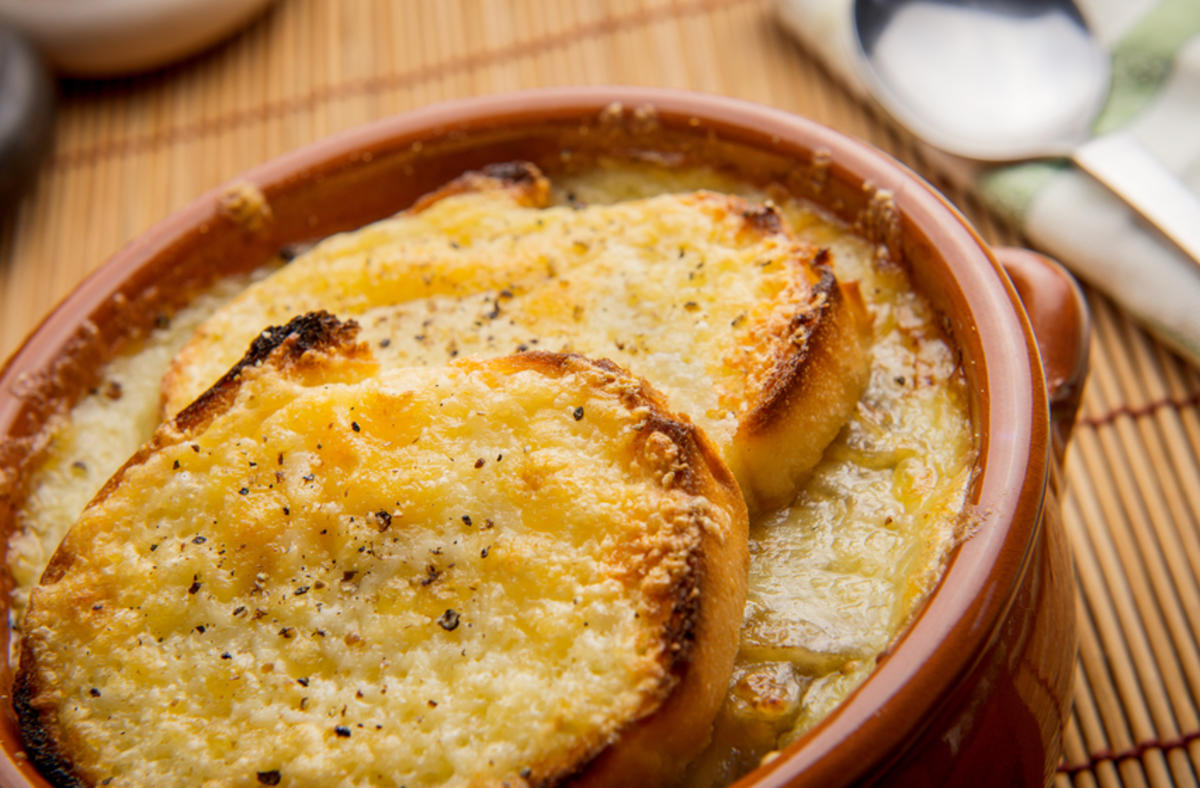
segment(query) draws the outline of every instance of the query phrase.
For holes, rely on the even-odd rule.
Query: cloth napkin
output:
[[[1200,264],[1193,262],[1104,187],[1066,161],[1040,161],[988,167],[925,147],[933,163],[960,185],[974,189],[983,202],[1022,231],[1032,244],[1066,264],[1075,274],[1108,295],[1152,333],[1193,363],[1200,366]],[[1078,7],[1099,41],[1112,54],[1113,84],[1108,98],[1092,127],[1097,134],[1119,129],[1131,133],[1193,192],[1200,195],[1200,0],[1077,0]],[[851,0],[775,0],[779,20],[852,91],[869,100],[868,83],[863,79],[864,59],[856,41]]]

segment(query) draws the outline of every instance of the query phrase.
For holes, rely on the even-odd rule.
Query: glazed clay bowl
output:
[[[952,553],[943,577],[919,614],[866,681],[818,726],[738,785],[826,786],[867,783],[930,785],[1041,784],[1050,781],[1060,757],[1060,735],[1068,710],[1075,653],[1073,575],[1055,499],[1054,468],[1070,426],[1086,362],[1087,318],[1078,291],[1060,268],[1028,252],[1001,251],[1013,280],[959,213],[919,177],[871,147],[791,114],[723,98],[653,89],[572,88],[502,95],[430,107],[337,136],[266,164],[199,199],[122,249],[52,312],[8,363],[0,379],[0,535],[8,538],[42,424],[97,383],[98,365],[152,326],[155,318],[222,276],[255,268],[285,245],[356,227],[404,208],[422,194],[467,170],[492,162],[526,158],[552,173],[608,155],[716,165],[750,182],[773,182],[823,207],[870,240],[885,244],[940,313],[968,381],[979,458],[970,496],[973,529]],[[45,785],[21,755],[13,715],[7,701],[0,716],[0,786]],[[265,198],[270,213],[239,210],[256,190]],[[0,693],[11,686],[9,667],[0,664]],[[1017,291],[1029,299],[1032,327]]]

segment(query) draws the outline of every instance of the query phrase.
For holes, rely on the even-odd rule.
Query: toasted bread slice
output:
[[[747,517],[734,479],[699,429],[671,415],[659,394],[611,363],[543,351],[418,369],[379,369],[353,327],[325,315],[309,315],[264,333],[241,363],[158,433],[106,485],[67,535],[31,597],[14,696],[27,753],[57,786],[267,785],[345,786],[536,785],[657,785],[670,780],[704,744],[732,668],[745,592]]]
[[[399,216],[326,241],[250,289],[207,321],[174,361],[164,383],[166,412],[173,413],[211,383],[263,326],[318,307],[358,320],[384,365],[439,364],[461,355],[495,356],[533,347],[609,358],[651,382],[710,436],[734,471],[753,511],[788,502],[850,413],[866,381],[865,312],[855,287],[838,286],[826,254],[795,239],[774,207],[712,192],[674,194],[610,205],[546,207],[548,184],[532,165],[510,164],[463,176]]]

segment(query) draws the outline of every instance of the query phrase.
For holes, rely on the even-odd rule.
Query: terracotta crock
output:
[[[502,95],[429,107],[343,134],[270,162],[201,197],[124,248],[62,301],[12,357],[0,378],[0,534],[8,538],[42,424],[96,383],[100,364],[203,286],[228,273],[253,269],[284,245],[349,229],[392,213],[465,170],[495,161],[530,159],[551,172],[594,165],[597,156],[641,157],[669,163],[706,162],[755,182],[775,182],[832,212],[911,269],[914,282],[938,309],[969,383],[979,457],[971,494],[969,536],[954,550],[943,578],[916,619],[882,659],[873,675],[817,727],[737,785],[831,786],[869,783],[927,785],[1034,785],[1049,782],[1060,757],[1061,730],[1068,712],[1076,647],[1073,576],[1056,498],[1055,469],[1072,422],[1087,359],[1086,308],[1070,277],[1044,258],[1020,250],[990,250],[953,207],[918,176],[871,147],[792,114],[724,98],[654,89],[571,87]],[[45,786],[22,756],[7,693],[12,676],[1,663],[0,786]],[[260,191],[270,212],[247,209]]]

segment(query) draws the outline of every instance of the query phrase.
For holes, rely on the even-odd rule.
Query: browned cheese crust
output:
[[[852,411],[867,379],[869,317],[854,284],[838,283],[828,262],[829,252],[798,241],[772,203],[756,203],[734,196],[701,191],[605,205],[551,206],[549,183],[533,165],[516,161],[468,173],[422,199],[409,211],[351,234],[331,238],[256,285],[204,324],[174,360],[163,385],[167,413],[174,412],[210,382],[267,319],[283,321],[301,310],[324,309],[358,321],[384,367],[439,364],[460,356],[493,356],[536,347],[611,359],[662,389],[674,407],[704,429],[736,476],[752,513],[788,503]]]
[[[757,509],[789,502],[799,484],[816,465],[829,442],[833,440],[850,414],[868,380],[869,358],[866,349],[870,320],[855,282],[840,286],[828,264],[828,250],[820,249],[814,259],[814,270],[818,277],[808,300],[787,318],[774,321],[768,330],[773,336],[767,341],[778,350],[755,391],[751,405],[738,424],[737,451],[730,460],[743,477],[754,479],[753,494]]]
[[[264,332],[239,363],[155,436],[100,492],[68,534],[31,598],[13,697],[27,754],[57,786],[138,785],[658,785],[671,780],[705,744],[733,664],[745,595],[747,513],[733,477],[701,430],[672,414],[661,394],[612,363],[545,351],[455,363],[447,367],[380,370],[350,323],[313,313]]]

